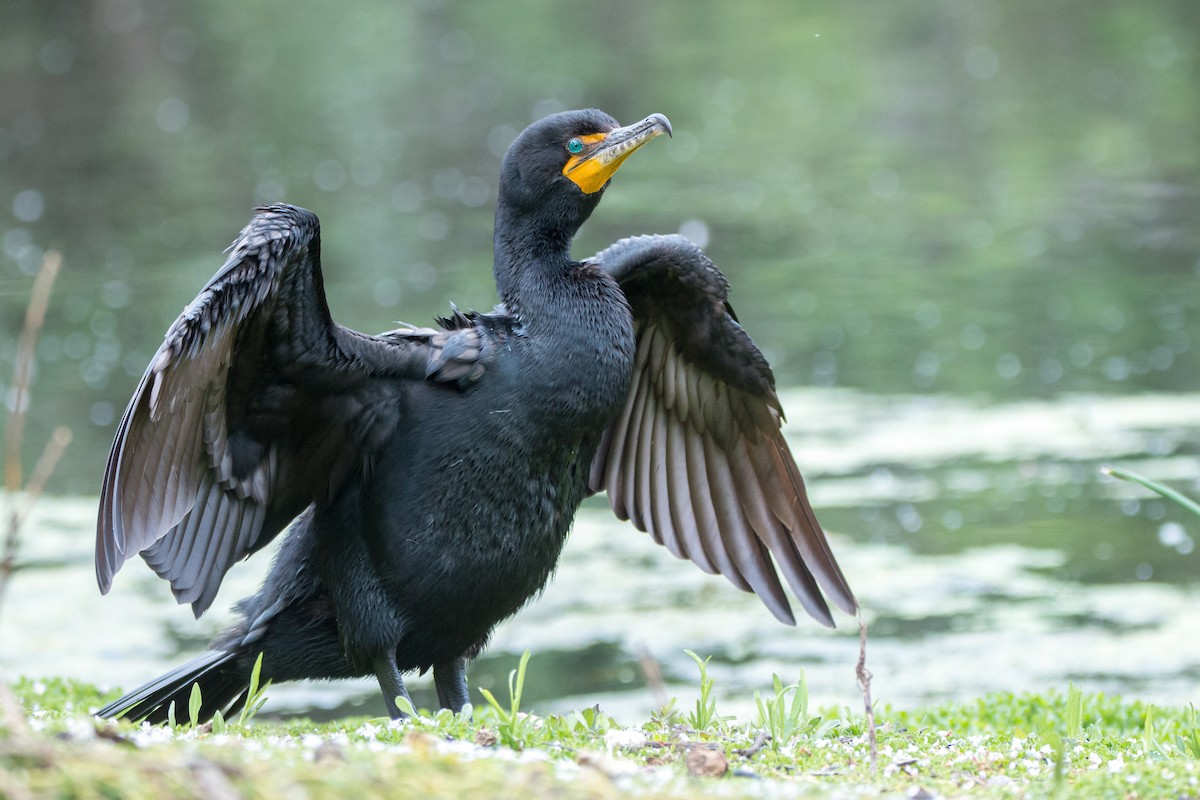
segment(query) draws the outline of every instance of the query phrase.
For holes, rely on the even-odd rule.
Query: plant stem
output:
[[[5,487],[10,492],[16,492],[22,484],[21,447],[29,403],[28,399],[34,363],[37,338],[44,321],[52,287],[61,265],[61,255],[55,251],[48,251],[37,274],[26,311],[25,320],[16,351],[12,389],[12,409],[5,430]]]
[[[1200,517],[1200,505],[1184,495],[1162,484],[1128,470],[1115,467],[1104,467],[1100,470],[1107,475],[1138,484],[1166,498],[1174,501],[1193,513]]]
[[[62,264],[61,254],[48,250],[35,279],[15,357],[12,387],[12,408],[6,425],[4,453],[5,471],[4,492],[10,508],[2,551],[0,551],[0,605],[14,570],[22,525],[45,486],[63,452],[71,440],[71,431],[64,426],[57,427],[43,450],[25,487],[25,497],[20,506],[16,505],[15,494],[21,490],[23,478],[21,453],[36,351],[37,338],[44,323],[52,287]]]
[[[859,685],[863,695],[870,750],[870,757],[872,769],[877,769],[878,753],[877,731],[874,716],[870,688],[872,673],[865,667],[867,638],[867,626],[860,613],[858,617],[860,632],[860,652],[856,670]]]

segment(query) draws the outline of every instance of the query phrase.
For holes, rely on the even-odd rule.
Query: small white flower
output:
[[[634,729],[614,729],[606,732],[604,738],[606,748],[610,753],[618,749],[636,750],[644,747],[647,741],[647,737],[642,731]]]

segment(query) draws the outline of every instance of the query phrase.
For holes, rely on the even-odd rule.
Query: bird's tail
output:
[[[251,680],[252,666],[247,666],[245,653],[236,650],[224,651],[209,651],[140,687],[103,708],[96,715],[102,718],[125,718],[136,721],[144,720],[157,724],[170,720],[173,705],[175,720],[182,722],[192,721],[199,723],[209,721],[219,709],[225,717],[237,713],[246,702]],[[189,710],[194,684],[199,686],[202,703],[197,717],[193,720]]]

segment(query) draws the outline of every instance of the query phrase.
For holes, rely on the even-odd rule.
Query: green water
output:
[[[903,707],[992,691],[1078,686],[1170,704],[1192,699],[1200,665],[1200,637],[1187,610],[1197,602],[1195,523],[1141,490],[1100,476],[1099,465],[1120,462],[1162,479],[1194,486],[1200,437],[1200,394],[1133,398],[1088,396],[982,405],[943,397],[866,395],[835,388],[785,392],[783,402],[795,420],[787,430],[843,567],[853,583],[871,630],[870,659],[877,699]],[[726,713],[752,714],[752,691],[768,689],[773,671],[792,681],[805,669],[814,703],[858,706],[854,670],[859,642],[854,620],[837,613],[838,630],[828,631],[805,620],[795,629],[780,626],[757,600],[675,558],[608,512],[597,498],[580,515],[555,578],[544,594],[496,632],[491,646],[470,671],[473,686],[503,687],[522,650],[534,651],[526,698],[541,710],[600,704],[623,720],[644,719],[660,698],[644,674],[643,661],[658,662],[668,691],[690,705],[697,679],[684,648],[711,655]],[[65,674],[123,687],[156,675],[199,649],[232,618],[220,600],[201,621],[169,602],[165,587],[149,570],[132,567],[118,575],[112,594],[97,603],[89,534],[96,501],[55,499],[40,506],[25,553],[31,568],[19,574],[0,619],[0,663],[12,674]],[[325,714],[384,712],[373,681],[274,687],[272,709]],[[268,560],[260,555],[228,573],[222,595],[232,600],[253,592]],[[416,702],[432,705],[436,700],[427,679],[413,682]],[[1193,454],[1147,459],[1143,453],[1164,446]]]
[[[171,320],[221,262],[221,252],[260,202],[288,200],[320,214],[328,299],[338,321],[368,331],[427,321],[448,306],[491,307],[490,236],[499,155],[522,126],[546,112],[594,104],[629,122],[657,110],[672,118],[675,139],[655,141],[624,167],[576,244],[581,257],[631,233],[682,231],[698,240],[729,276],[738,313],[775,367],[785,394],[793,444],[878,640],[882,697],[902,702],[1073,679],[1132,693],[1184,694],[1200,672],[1200,656],[1176,642],[1200,638],[1176,610],[1194,598],[1199,524],[1170,506],[1098,477],[1102,462],[1129,464],[1200,495],[1200,199],[1200,4],[1176,2],[651,3],[380,3],[350,7],[280,3],[10,0],[0,34],[0,396],[11,400],[8,376],[32,275],[49,247],[65,259],[38,352],[37,384],[24,452],[30,464],[54,425],[70,424],[76,439],[51,483],[53,534],[37,528],[4,618],[0,659],[10,669],[80,673],[127,684],[200,646],[220,620],[191,621],[145,569],[119,576],[129,594],[96,602],[88,565],[93,501],[117,417]],[[771,670],[822,670],[828,698],[853,697],[854,630],[781,629],[750,599],[660,552],[595,505],[584,515],[556,585],[498,636],[475,679],[501,684],[516,651],[536,646],[546,698],[649,703],[639,663],[644,645],[676,681],[691,676],[681,648],[713,651],[728,688],[767,686]],[[253,589],[253,561],[216,604]],[[296,707],[343,703],[337,695],[299,696]],[[86,607],[84,631],[61,620]]]

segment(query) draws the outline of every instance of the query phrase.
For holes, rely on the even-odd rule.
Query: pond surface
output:
[[[1167,702],[1199,701],[1200,628],[1188,614],[1197,585],[1200,521],[1097,470],[1116,462],[1200,495],[1200,4],[1099,2],[729,3],[711,1],[461,4],[432,0],[353,7],[287,3],[10,0],[0,35],[0,396],[12,410],[11,367],[33,274],[51,247],[65,259],[42,335],[23,457],[31,465],[52,428],[68,423],[76,436],[28,533],[20,572],[0,617],[0,664],[8,674],[67,674],[129,686],[199,649],[228,617],[193,620],[148,571],[132,564],[108,599],[97,600],[90,565],[95,497],[117,418],[169,323],[209,276],[256,203],[287,200],[320,214],[326,286],[335,319],[368,332],[494,301],[490,239],[497,167],[506,144],[532,119],[566,107],[601,106],[626,122],[660,111],[673,120],[675,138],[655,142],[624,167],[575,246],[581,257],[631,233],[681,231],[701,244],[730,278],[737,313],[777,370],[794,445],[817,507],[871,626],[877,698],[903,706],[992,689],[1079,685]],[[500,685],[523,648],[535,649],[528,696],[545,709],[594,703],[642,717],[656,700],[643,678],[643,655],[660,662],[671,693],[696,684],[683,648],[712,654],[720,691],[745,706],[775,671],[790,681],[805,667],[815,701],[857,705],[855,626],[781,628],[756,601],[664,553],[594,502],[581,515],[555,584],[498,635],[472,674],[476,685]],[[371,684],[273,691],[277,709],[380,708]],[[253,590],[267,559],[260,556],[231,574],[218,608]]]
[[[1077,686],[1173,704],[1191,698],[1200,672],[1200,638],[1188,609],[1196,602],[1197,525],[1176,508],[1098,472],[1101,464],[1119,464],[1200,490],[1200,395],[1087,397],[981,406],[946,397],[881,397],[840,390],[808,390],[785,394],[789,438],[810,478],[812,495],[865,611],[875,698],[899,706],[974,697],[983,691]],[[768,689],[773,671],[790,681],[805,669],[814,703],[858,706],[854,676],[859,639],[854,620],[839,614],[836,632],[802,619],[796,629],[780,626],[757,600],[675,558],[594,501],[579,517],[556,578],[542,597],[497,630],[492,645],[471,671],[472,686],[501,687],[523,649],[533,650],[527,697],[541,711],[600,704],[620,719],[644,719],[661,700],[645,679],[643,660],[659,662],[668,693],[690,705],[697,681],[685,648],[712,656],[720,697],[730,712],[751,713],[753,691]],[[229,618],[221,602],[200,623],[169,601],[165,585],[136,563],[119,576],[111,596],[98,600],[91,563],[91,531],[95,502],[53,499],[41,504],[25,552],[31,567],[20,574],[4,612],[4,667],[15,674],[64,674],[123,687],[153,676],[197,651]],[[375,683],[366,681],[275,688],[271,710],[314,714],[383,713]],[[222,595],[230,601],[254,591],[267,559],[259,557],[231,571]],[[413,684],[416,702],[434,705],[431,683],[426,678]]]

